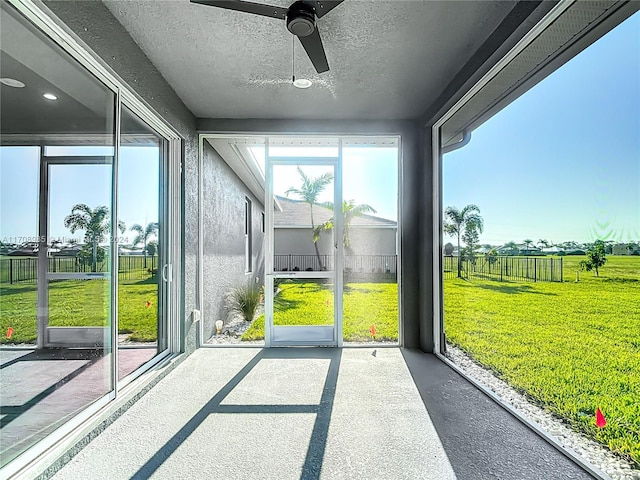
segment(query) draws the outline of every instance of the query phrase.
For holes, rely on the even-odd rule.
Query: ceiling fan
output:
[[[318,29],[316,23],[316,18],[321,18],[345,0],[325,0],[321,1],[297,0],[287,8],[262,4],[240,0],[189,0],[193,3],[233,10],[285,20],[288,30],[293,34],[298,37],[317,72],[322,73],[329,70],[329,66]]]

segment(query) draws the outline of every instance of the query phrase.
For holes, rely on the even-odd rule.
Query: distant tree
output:
[[[597,278],[599,275],[599,268],[603,266],[606,262],[605,244],[602,240],[598,240],[586,251],[587,259],[580,262],[580,266],[582,270],[590,271],[595,270]]]
[[[545,239],[539,239],[538,244],[539,248],[548,248],[550,247],[550,243]]]
[[[307,176],[299,165],[297,170],[302,182],[301,188],[290,187],[285,193],[288,196],[293,193],[310,206],[310,210],[312,234],[313,241],[317,259],[321,270],[326,270],[322,262],[317,244],[318,239],[316,227],[314,222],[313,211],[313,206],[318,204],[318,197],[333,180],[333,175],[327,172],[315,178]]]
[[[526,246],[527,250],[530,250],[534,242],[530,239],[525,239],[524,241],[523,239],[523,244]]]
[[[444,245],[444,251],[446,256],[451,256],[454,250],[454,245],[449,242]]]
[[[503,247],[504,248],[509,249],[511,255],[515,255],[517,254],[519,250],[516,243],[514,241],[510,241],[506,243],[505,243]]]
[[[605,250],[606,254],[612,254],[612,250],[613,246],[616,242],[612,240],[608,240],[606,241],[605,242]]]
[[[462,270],[461,259],[461,236],[467,229],[482,233],[484,225],[483,220],[480,214],[480,210],[474,203],[466,206],[461,210],[451,206],[446,208],[444,214],[445,218],[444,225],[444,230],[446,234],[457,237],[458,257],[458,276],[460,279]]]
[[[157,235],[159,227],[159,222],[150,222],[144,229],[141,225],[135,224],[130,227],[130,230],[136,232],[137,234],[132,243],[133,246],[140,245],[138,244],[143,243],[144,264],[144,268],[147,268],[147,262],[146,255],[154,255],[148,252],[148,243],[150,238]]]
[[[152,256],[157,255],[158,251],[158,242],[154,240],[151,240],[147,245],[147,251],[150,256]]]
[[[476,254],[479,247],[479,236],[478,225],[474,221],[470,221],[467,225],[462,236],[462,240],[464,241],[465,245],[463,252],[464,258],[470,261],[475,265]]]
[[[343,244],[347,253],[351,254],[352,252],[350,240],[350,228],[353,219],[368,213],[376,213],[376,210],[368,204],[356,204],[354,199],[349,200],[344,200],[342,208],[343,218]],[[314,242],[317,242],[321,231],[326,230],[334,229],[334,218],[332,217],[331,219],[315,228],[314,235]],[[321,205],[333,211],[333,203],[326,203]]]
[[[98,255],[99,243],[106,241],[106,236],[110,231],[110,219],[108,206],[99,206],[94,209],[92,209],[85,204],[76,204],[72,209],[71,214],[64,218],[64,224],[73,234],[77,230],[83,230],[85,233],[84,241],[91,246],[92,272],[97,272]],[[125,224],[119,220],[118,228],[123,234],[126,229]]]
[[[576,249],[578,248],[578,244],[574,241],[566,241],[561,244],[563,247],[564,248],[568,250],[572,249]]]

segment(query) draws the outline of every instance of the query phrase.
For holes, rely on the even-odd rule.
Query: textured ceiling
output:
[[[249,14],[192,4],[187,0],[146,1],[104,0],[107,6],[164,76],[192,112],[201,118],[410,119],[421,115],[514,6],[514,2],[460,1],[347,0],[320,20],[318,24],[331,70],[323,74],[316,73],[297,39],[295,43],[295,76],[310,78],[315,84],[305,91],[291,86],[293,38],[283,21]],[[269,0],[271,5],[288,6],[289,1]]]

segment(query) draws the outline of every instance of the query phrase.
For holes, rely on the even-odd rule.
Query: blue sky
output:
[[[39,147],[1,147],[0,152],[0,240],[10,243],[21,243],[38,235],[38,177]],[[75,204],[84,203],[93,208],[103,205],[110,206],[111,167],[104,165],[54,165],[50,171],[50,239],[63,239],[74,238],[83,243],[84,232],[78,231],[74,234],[64,227],[64,220]],[[157,147],[121,147],[119,190],[119,216],[128,228],[137,222],[142,225],[158,220],[158,182],[159,152]],[[128,230],[123,234],[119,234],[124,244],[132,242],[136,234]],[[95,148],[88,150],[75,150],[75,154],[104,154],[105,152]],[[50,155],[70,153],[69,147],[60,150],[52,149],[46,152]]]
[[[372,206],[377,212],[373,215],[396,221],[398,204],[398,151],[396,147],[344,147],[343,152],[343,200],[354,200],[356,204],[366,204]],[[274,193],[284,196],[287,189],[291,187],[297,188],[302,184],[295,166],[274,166]],[[292,147],[272,148],[270,152],[272,156],[338,156],[337,148]],[[308,176],[315,177],[319,176],[326,172],[334,172],[331,168],[316,166],[305,166],[303,169]],[[264,164],[264,147],[256,147],[252,149],[258,163]],[[333,187],[331,186],[319,197],[319,201],[333,201]],[[290,198],[297,198],[294,194]]]
[[[443,157],[443,205],[461,208],[470,203],[478,205],[486,222],[480,243],[501,244],[511,240],[521,243],[523,239],[588,242],[597,238],[618,241],[640,240],[640,14],[636,14],[563,66],[474,131],[468,145]]]

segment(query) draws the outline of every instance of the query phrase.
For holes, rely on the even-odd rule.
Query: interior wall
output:
[[[50,11],[61,20],[60,26],[74,34],[101,58],[104,63],[121,78],[153,109],[173,127],[183,138],[184,157],[183,164],[183,256],[183,314],[181,330],[184,334],[184,352],[192,352],[196,347],[196,330],[192,322],[191,311],[198,308],[197,296],[198,212],[198,143],[196,131],[196,120],[155,67],[140,49],[128,33],[105,6],[102,2],[69,0],[63,1],[44,0],[43,8]]]
[[[215,320],[226,321],[225,296],[231,288],[252,284],[259,287],[264,283],[264,235],[261,229],[262,200],[255,197],[228,165],[208,143],[204,141],[203,160],[203,248],[204,252],[203,265],[204,272],[202,322],[204,342],[212,336],[215,330]],[[245,198],[250,198],[252,206],[252,273],[245,273],[245,239],[244,228]]]

